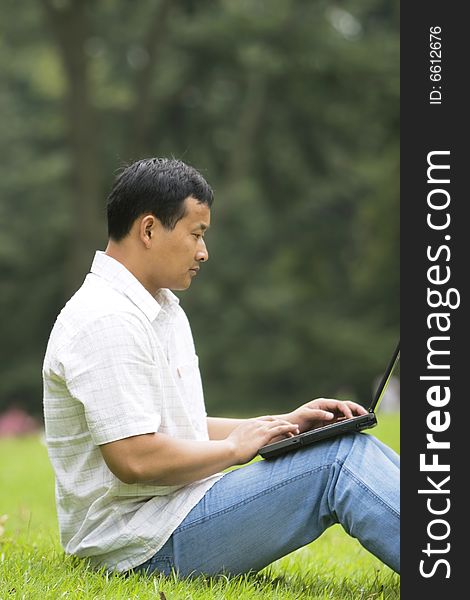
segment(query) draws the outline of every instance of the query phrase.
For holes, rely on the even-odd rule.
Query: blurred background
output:
[[[41,367],[49,332],[60,309],[82,282],[96,249],[106,248],[105,200],[115,175],[123,165],[146,156],[175,156],[199,169],[215,190],[211,229],[206,237],[210,259],[189,291],[179,295],[193,327],[209,413],[216,415],[249,415],[287,410],[319,395],[368,402],[399,336],[399,0],[314,1],[310,0],[217,0],[213,1],[43,0],[1,0],[0,53],[2,133],[0,141],[0,408],[4,431],[19,419],[23,428],[40,426],[42,415]],[[398,410],[398,383],[395,379],[387,406]]]

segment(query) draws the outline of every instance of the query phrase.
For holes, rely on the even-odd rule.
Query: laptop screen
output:
[[[375,394],[372,402],[369,408],[369,412],[374,412],[377,406],[381,400],[383,396],[391,377],[396,366],[399,360],[400,354],[400,340],[399,340],[392,356],[390,360],[379,384]]]

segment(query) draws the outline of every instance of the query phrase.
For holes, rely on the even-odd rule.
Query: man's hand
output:
[[[281,417],[269,416],[257,417],[259,418],[249,419],[235,427],[226,440],[231,443],[236,457],[237,464],[243,464],[253,459],[262,446],[286,437],[292,437],[300,432],[298,425]]]
[[[303,405],[290,413],[284,415],[280,415],[281,418],[298,425],[301,433],[325,425],[356,416],[367,414],[366,408],[354,402],[348,401],[341,401],[333,399],[318,398]]]

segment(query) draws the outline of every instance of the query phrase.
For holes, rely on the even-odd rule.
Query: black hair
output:
[[[150,158],[140,160],[128,166],[117,176],[107,200],[108,236],[115,241],[120,241],[129,233],[133,224],[138,217],[145,213],[151,213],[160,221],[164,228],[172,230],[185,213],[184,200],[190,196],[210,207],[213,201],[213,190],[198,171],[180,160],[163,158]]]

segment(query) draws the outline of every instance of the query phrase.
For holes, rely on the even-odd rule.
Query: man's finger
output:
[[[321,409],[317,409],[317,417],[323,420],[330,420],[334,419],[335,416],[334,413],[326,410]]]
[[[331,411],[334,413],[340,413],[346,418],[352,418],[353,414],[350,407],[348,402],[331,399],[324,399],[323,404],[323,408]]]
[[[367,414],[367,410],[361,405],[357,403],[351,401],[347,401],[346,403],[351,409],[355,414]]]

